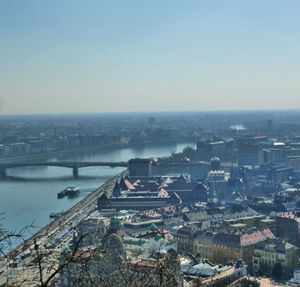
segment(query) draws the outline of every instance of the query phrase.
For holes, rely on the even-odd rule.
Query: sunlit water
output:
[[[54,213],[69,209],[73,205],[93,190],[100,186],[104,181],[122,171],[124,168],[95,167],[79,168],[79,179],[72,178],[72,169],[57,167],[24,167],[7,170],[9,179],[0,181],[0,210],[3,218],[2,223],[8,230],[18,230],[28,225],[34,224],[37,228],[31,231],[35,232],[50,221],[49,217],[50,213]],[[64,161],[68,160],[73,161],[126,161],[132,158],[141,157],[159,157],[171,154],[173,152],[178,152],[188,145],[194,147],[194,144],[173,144],[168,145],[161,145],[130,148],[123,148],[101,151],[86,152],[83,154],[76,154],[49,158],[49,161],[58,160]],[[57,199],[57,193],[68,186],[78,186],[81,190],[80,195],[72,199],[67,198]]]

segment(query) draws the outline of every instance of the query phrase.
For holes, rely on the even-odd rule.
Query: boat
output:
[[[49,217],[50,217],[50,220],[54,220],[58,218],[59,217],[65,213],[63,212],[60,212],[56,213],[51,213]]]
[[[68,187],[62,191],[58,193],[57,194],[57,198],[62,198],[66,196],[70,197],[74,197],[78,195],[80,190],[78,187],[70,187],[72,186]]]
[[[59,199],[64,197],[65,195],[65,190],[62,191],[58,193],[57,194],[57,198]]]
[[[77,196],[78,195],[80,190],[79,189],[78,187],[68,187],[64,190],[66,190],[66,196],[71,197]]]

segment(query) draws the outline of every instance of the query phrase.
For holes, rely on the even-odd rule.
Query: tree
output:
[[[6,271],[0,274],[7,277],[6,286],[54,287],[54,286],[69,287],[104,287],[108,286],[125,287],[133,287],[144,286],[161,287],[182,286],[182,280],[179,261],[176,251],[172,250],[166,254],[160,255],[160,252],[156,252],[155,256],[146,261],[128,259],[121,239],[116,234],[112,233],[104,240],[99,240],[93,248],[82,248],[81,243],[85,236],[92,236],[88,233],[76,238],[73,244],[66,246],[62,252],[48,247],[46,243],[43,243],[42,238],[34,237],[32,241],[25,241],[22,250],[30,250],[30,256],[31,260],[28,264],[23,262],[14,266],[9,266],[9,260],[15,256],[19,257],[23,252],[8,253],[9,258],[6,262]],[[1,239],[6,238],[7,231],[3,236]]]
[[[182,154],[186,157],[192,159],[194,159],[195,155],[195,151],[192,147],[188,146],[184,148]]]
[[[25,232],[33,228],[33,225],[27,226],[17,231],[10,231],[3,227],[3,224],[0,223],[0,259],[5,258],[16,244],[21,242],[25,240]],[[0,213],[0,216],[3,216],[3,213]],[[0,218],[0,221],[4,219],[5,218]]]

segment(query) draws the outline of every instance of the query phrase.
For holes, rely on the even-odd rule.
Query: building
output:
[[[272,183],[279,184],[284,181],[290,176],[292,176],[293,169],[292,168],[282,164],[269,164],[265,167],[266,169],[267,179],[271,181]]]
[[[181,265],[181,271],[183,272],[185,281],[191,283],[185,286],[195,286],[214,287],[229,286],[229,284],[247,275],[247,265],[239,260],[230,264],[220,265],[215,265],[210,262],[205,261],[194,264]]]
[[[190,251],[194,250],[193,249],[193,244],[196,233],[194,229],[192,227],[188,226],[183,226],[178,228],[174,231],[172,232],[171,233],[176,241],[177,241],[178,247],[179,250]]]
[[[207,174],[207,173],[210,169],[210,165],[208,162],[202,161],[198,161],[196,162],[172,163],[163,163],[157,162],[153,163],[152,170],[152,174],[155,176],[171,175],[186,174],[190,175],[191,179],[192,182],[196,182],[200,180],[204,180],[206,178]]]
[[[132,159],[128,161],[129,167],[128,165],[129,176],[134,177],[147,177],[152,176],[152,168],[153,160],[151,159],[139,159],[135,158],[137,159]]]
[[[223,155],[225,151],[226,148],[224,140],[221,138],[217,138],[213,139],[204,141],[201,141],[197,143],[197,152],[201,159],[206,160],[208,160],[213,157],[219,157]]]
[[[116,179],[115,185],[112,191],[112,196],[117,197],[121,196],[121,188],[117,180]]]
[[[164,197],[170,196],[175,192],[184,202],[203,201],[207,201],[209,192],[209,188],[207,184],[203,181],[191,182],[189,176],[185,176],[181,174],[180,176],[169,176],[165,177],[161,176],[153,177],[133,177],[121,178],[120,182],[116,181],[116,183],[113,189],[112,193],[114,197],[147,197],[151,196]]]
[[[214,240],[216,233],[211,231],[204,231],[198,233],[193,242],[193,249],[194,253],[199,254],[200,254],[203,259],[210,259],[214,258]]]
[[[241,166],[254,166],[259,164],[259,152],[261,149],[260,142],[266,139],[266,137],[264,136],[247,136],[240,138],[238,141],[238,165]]]
[[[292,157],[288,157],[288,167],[292,168],[295,171],[299,172],[300,170],[300,156],[290,156]]]
[[[215,171],[220,170],[221,170],[221,161],[219,157],[213,157],[213,159],[212,157],[210,161],[211,165],[211,170]]]
[[[0,158],[5,156],[5,146],[1,144],[0,145]]]
[[[294,269],[298,264],[298,255],[299,249],[295,246],[282,239],[273,239],[261,242],[256,245],[253,257],[253,270],[254,274],[265,275],[272,276],[276,272],[275,266],[279,264],[282,271],[281,272],[283,274],[277,274],[278,277],[286,278],[290,278]],[[276,271],[280,272],[280,269]]]
[[[75,245],[79,240],[80,247],[84,247],[95,244],[105,235],[109,227],[110,220],[107,218],[88,218],[79,223],[78,228],[78,234],[76,239],[74,243]]]
[[[123,226],[125,230],[132,233],[134,231],[138,231],[145,230],[153,228],[154,225],[156,228],[161,226],[165,224],[161,219],[153,219],[151,220],[147,220],[139,221],[135,222],[129,221],[124,222]]]
[[[126,286],[156,286],[175,287],[173,286],[184,287],[184,282],[181,270],[180,260],[177,252],[173,249],[169,249],[165,255],[159,253],[160,254],[158,258],[146,258],[140,257],[131,259],[128,263],[129,270],[125,276],[131,276],[131,278],[135,278]]]
[[[202,201],[206,202],[208,200],[209,192],[209,188],[207,184],[205,182],[201,181],[197,182],[198,183],[190,182],[178,181],[174,181],[165,187],[166,191],[170,194],[176,193],[181,198],[183,202],[189,202]]]
[[[276,217],[276,235],[288,241],[292,244],[298,247],[300,247],[300,218],[296,213],[290,212],[285,212],[283,213],[279,213]]]
[[[226,189],[225,174],[224,170],[210,170],[208,173],[206,181],[210,186],[213,192],[212,192],[214,196],[216,196],[222,194]]]
[[[225,263],[232,260],[236,260],[241,259],[246,262],[251,271],[252,265],[252,256],[254,253],[255,245],[259,243],[268,239],[274,239],[275,237],[272,232],[268,229],[260,230],[251,230],[249,229],[247,230],[222,231],[213,233],[204,231],[202,234],[199,234],[195,237],[193,245],[194,247],[194,251],[204,255],[208,259],[216,263]]]
[[[300,269],[298,268],[297,267],[294,271],[293,275],[294,275],[292,279],[288,281],[288,286],[299,287],[300,285]]]
[[[104,192],[98,199],[98,210],[107,209],[113,209],[120,210],[124,209],[143,210],[147,209],[156,208],[166,207],[172,205],[177,205],[181,203],[180,197],[175,193],[169,196],[163,197],[147,195],[140,196],[136,195],[137,196],[112,197],[108,197]]]

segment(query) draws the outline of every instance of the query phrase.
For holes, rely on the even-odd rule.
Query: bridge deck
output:
[[[69,162],[65,161],[67,162],[32,162],[14,163],[0,164],[0,169],[12,168],[16,167],[35,166],[53,166],[57,167],[76,168],[99,166],[118,167],[128,167],[128,162]]]

